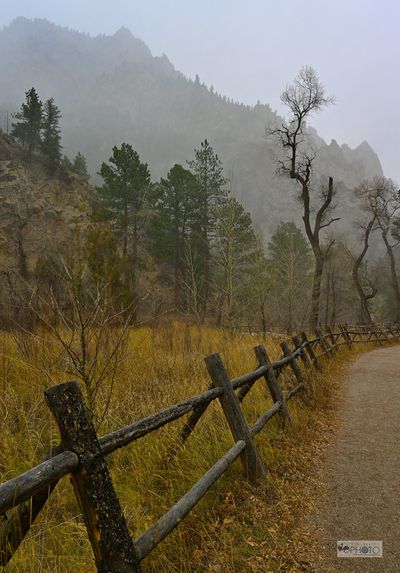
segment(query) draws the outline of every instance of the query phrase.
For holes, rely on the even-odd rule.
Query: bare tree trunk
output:
[[[331,318],[330,323],[332,327],[334,327],[336,323],[336,295],[335,280],[333,276],[331,277],[332,295],[332,307]]]
[[[23,279],[27,280],[29,277],[27,262],[27,257],[24,248],[23,249],[22,230],[18,227],[17,241],[17,245],[18,265],[20,274]]]
[[[267,325],[266,321],[265,306],[264,301],[261,301],[260,306],[260,310],[262,321],[262,325],[263,337],[265,341],[266,339]]]
[[[324,320],[325,324],[329,324],[329,320],[330,302],[330,292],[331,276],[331,272],[329,271],[327,272],[326,281],[326,290],[325,311],[325,315]]]
[[[204,248],[204,281],[203,285],[204,287],[203,291],[202,312],[202,322],[204,322],[207,313],[208,307],[209,292],[210,272],[210,254],[209,250],[208,237],[205,236],[204,239],[205,243]]]
[[[368,294],[364,291],[359,274],[362,263],[369,246],[369,237],[376,218],[375,215],[364,230],[364,246],[359,256],[354,261],[352,272],[353,281],[355,285],[360,301],[360,318],[362,323],[371,324],[372,320],[370,313],[368,301],[374,297],[376,293],[376,289],[372,288],[371,293]]]
[[[324,199],[316,214],[313,229],[311,225],[311,218],[310,195],[308,181],[302,180],[302,193],[301,197],[303,204],[303,220],[307,237],[312,248],[315,262],[313,281],[311,307],[310,324],[313,329],[317,328],[319,321],[319,311],[321,295],[321,284],[324,265],[330,249],[334,243],[332,239],[326,248],[322,249],[320,242],[320,231],[339,219],[334,217],[329,222],[324,222],[327,213],[332,201],[333,195],[333,178],[329,176],[328,190]]]
[[[315,266],[314,270],[312,290],[311,311],[311,326],[314,330],[318,326],[319,318],[319,311],[321,291],[321,286],[322,276],[323,272],[324,260],[322,256],[315,256]]]
[[[382,237],[385,244],[388,256],[389,256],[391,273],[392,284],[395,298],[396,310],[396,322],[400,322],[400,290],[396,270],[396,265],[394,256],[393,251],[393,247],[389,243],[387,237],[387,229],[382,232]]]

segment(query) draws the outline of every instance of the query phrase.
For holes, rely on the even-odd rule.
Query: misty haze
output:
[[[400,203],[395,65],[399,54],[396,25],[400,10],[388,0],[379,7],[372,2],[261,2],[178,3],[165,0],[100,2],[5,2],[0,19],[0,324],[1,328],[0,375],[0,562],[5,572],[128,572],[289,573],[392,572],[400,568],[399,518],[400,454],[390,440],[399,427],[400,253]]]

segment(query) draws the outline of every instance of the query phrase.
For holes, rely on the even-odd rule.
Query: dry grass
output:
[[[242,477],[240,462],[236,462],[178,528],[144,561],[143,570],[151,572],[286,572],[309,571],[301,556],[307,533],[299,529],[300,517],[316,502],[312,492],[318,478],[314,467],[318,460],[318,453],[331,426],[338,398],[338,377],[350,357],[346,350],[338,360],[328,362],[323,377],[318,378],[313,374],[309,380],[314,392],[294,399],[290,403],[295,425],[283,433],[273,421],[256,439],[257,447],[269,470],[265,483],[256,489],[247,486]],[[100,433],[117,428],[206,389],[210,382],[202,359],[208,354],[219,351],[231,375],[235,376],[256,367],[252,347],[263,341],[251,336],[176,323],[155,328],[141,328],[130,333],[126,358],[119,368],[112,400]],[[110,456],[108,462],[130,528],[135,536],[145,530],[189,488],[233,443],[218,403],[213,403],[187,443],[172,462],[167,462],[168,447],[175,441],[183,422],[179,420]],[[0,341],[0,482],[4,481],[38,463],[51,442],[58,442],[57,431],[43,400],[43,389],[66,379],[68,367],[58,347],[42,333],[36,337],[2,334]],[[9,572],[74,573],[78,570],[90,573],[95,570],[85,528],[68,480],[63,478],[8,568]],[[245,401],[245,414],[249,421],[255,420],[270,404],[263,383],[259,382]],[[268,340],[267,347],[272,359],[280,355],[278,340]],[[294,382],[286,372],[281,381],[288,386]]]

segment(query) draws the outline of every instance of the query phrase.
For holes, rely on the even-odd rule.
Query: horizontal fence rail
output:
[[[44,392],[46,399],[60,429],[61,443],[44,462],[0,485],[0,516],[4,516],[0,528],[0,566],[6,566],[48,499],[58,481],[69,474],[79,502],[93,549],[98,571],[123,572],[140,572],[142,561],[178,524],[197,504],[237,458],[241,459],[245,476],[251,483],[257,484],[265,474],[265,467],[252,440],[274,416],[279,415],[281,428],[293,421],[287,403],[299,392],[307,388],[307,370],[311,368],[321,370],[320,360],[324,357],[328,360],[344,346],[351,349],[354,343],[372,343],[379,344],[400,338],[400,328],[396,325],[375,326],[357,325],[340,326],[335,329],[316,330],[314,338],[309,338],[305,332],[291,338],[292,349],[287,341],[281,342],[283,357],[271,363],[264,345],[254,348],[258,366],[252,371],[230,379],[219,355],[215,354],[204,359],[212,382],[204,393],[189,398],[103,436],[97,437],[78,384],[74,382],[58,385]],[[234,444],[192,487],[188,492],[151,527],[134,540],[130,537],[107,467],[105,456],[189,414],[180,432],[180,441],[182,445],[186,442],[210,404],[219,401],[231,431]],[[263,380],[273,405],[249,428],[240,404],[258,380]],[[285,392],[278,382],[281,372],[288,368],[296,382]],[[170,451],[170,456],[176,455],[176,449]]]

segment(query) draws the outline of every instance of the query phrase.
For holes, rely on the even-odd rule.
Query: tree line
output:
[[[332,289],[332,304],[336,306],[335,293],[335,280],[340,273],[337,268],[332,276],[326,267],[336,257],[339,261],[345,254],[350,261],[349,268],[353,282],[353,289],[358,297],[356,318],[363,323],[372,323],[371,305],[373,299],[380,291],[387,291],[387,285],[381,283],[378,289],[379,266],[372,274],[365,259],[369,247],[371,234],[375,231],[379,231],[386,253],[386,263],[389,262],[394,308],[391,313],[392,320],[400,322],[400,289],[397,271],[397,258],[394,250],[400,241],[400,192],[393,181],[383,176],[377,176],[370,180],[363,181],[353,191],[359,199],[359,217],[354,222],[359,231],[362,244],[362,252],[356,253],[353,246],[344,245],[333,233],[328,234],[320,233],[339,220],[335,215],[335,206],[333,201],[335,194],[333,177],[327,174],[318,194],[315,189],[317,185],[314,168],[317,151],[308,133],[306,123],[311,115],[334,102],[334,98],[327,94],[314,69],[306,65],[298,73],[293,83],[285,88],[281,95],[281,100],[289,112],[288,118],[267,129],[267,135],[275,141],[280,152],[277,161],[278,171],[295,182],[298,190],[299,203],[305,232],[314,257],[310,315],[310,322],[313,327],[317,326],[323,314],[323,303],[329,306],[329,290]],[[324,277],[326,284],[324,297],[321,291]],[[327,312],[325,317],[328,322]]]
[[[157,182],[152,180],[149,168],[129,143],[114,147],[109,160],[101,165],[98,172],[104,182],[91,191],[91,220],[84,232],[79,234],[79,244],[69,258],[63,254],[64,263],[68,259],[69,270],[61,269],[56,256],[52,262],[43,262],[39,277],[44,288],[51,288],[54,294],[56,283],[62,300],[70,289],[59,286],[71,275],[71,267],[85,270],[85,288],[89,293],[95,286],[112,298],[114,309],[130,309],[133,321],[137,321],[144,312],[158,313],[169,310],[192,317],[197,321],[211,320],[217,324],[233,326],[244,322],[261,323],[265,330],[271,322],[268,298],[273,296],[281,310],[275,315],[291,329],[305,317],[298,301],[303,300],[309,287],[310,261],[308,246],[300,230],[292,223],[280,223],[266,250],[262,236],[254,229],[251,216],[231,194],[221,161],[208,140],[203,140],[184,165],[176,164]],[[54,145],[61,149],[60,112],[51,98],[43,107],[34,88],[26,92],[26,101],[15,118],[12,134],[26,150],[29,159],[36,153],[42,155],[45,168],[54,176],[60,168],[73,169],[70,163],[61,161],[59,152],[46,156],[45,150]],[[49,130],[44,129],[46,117]]]
[[[152,182],[148,166],[141,161],[136,151],[127,143],[115,148],[108,162],[102,164],[99,171],[104,183],[95,190],[94,221],[103,226],[101,234],[95,229],[98,253],[106,253],[103,242],[113,249],[111,257],[119,270],[115,275],[115,265],[111,270],[105,257],[96,256],[96,274],[104,276],[111,271],[117,281],[117,290],[128,304],[132,300],[135,308],[139,308],[147,269],[153,265],[157,270],[157,284],[168,293],[171,307],[177,312],[194,317],[201,322],[212,317],[216,324],[233,326],[246,320],[250,311],[262,317],[262,307],[266,309],[268,292],[267,283],[271,285],[272,269],[277,259],[281,259],[281,267],[297,267],[297,280],[300,276],[305,280],[301,288],[306,289],[309,260],[307,246],[303,236],[294,224],[281,224],[272,238],[268,255],[265,251],[262,240],[255,230],[250,215],[230,193],[227,179],[224,175],[222,163],[208,141],[204,140],[184,166],[176,163],[159,182]],[[289,320],[293,325],[295,318],[292,308]],[[289,287],[297,293],[300,285]]]
[[[321,322],[335,323],[338,317],[370,323],[376,316],[388,314],[387,309],[382,310],[382,297],[390,298],[393,318],[400,321],[400,290],[397,275],[397,258],[395,249],[400,239],[399,196],[393,182],[383,177],[361,183],[354,191],[360,202],[359,230],[362,248],[358,253],[330,230],[339,219],[335,214],[335,190],[333,177],[327,176],[317,192],[314,173],[315,150],[308,136],[306,122],[310,115],[332,102],[313,69],[306,67],[300,71],[293,84],[287,87],[281,96],[290,113],[288,119],[267,128],[267,135],[276,141],[278,170],[282,175],[292,179],[299,189],[299,206],[305,234],[292,222],[279,222],[267,245],[252,223],[251,216],[231,194],[221,161],[208,140],[204,140],[184,165],[175,164],[160,181],[153,181],[148,166],[128,142],[114,147],[108,162],[103,162],[98,173],[104,182],[91,191],[91,219],[70,259],[69,268],[42,272],[43,282],[53,285],[71,279],[71,268],[85,269],[85,278],[76,279],[81,290],[106,293],[116,315],[129,311],[132,322],[150,314],[157,316],[168,310],[191,317],[200,322],[210,321],[232,327],[239,324],[261,325],[264,331],[272,326],[280,326],[290,331],[308,322],[315,327]],[[12,134],[23,146],[29,159],[38,151],[48,172],[53,175],[60,169],[70,170],[87,177],[86,161],[79,152],[73,162],[61,155],[60,112],[51,97],[43,106],[33,88],[26,93],[26,101],[15,116]],[[371,238],[379,231],[387,256],[381,257],[372,268],[367,254]],[[390,274],[391,295],[382,277]],[[60,299],[70,289],[60,289]]]
[[[25,93],[25,101],[18,112],[12,115],[14,120],[10,134],[24,147],[26,160],[29,164],[34,153],[39,152],[43,158],[44,164],[49,174],[55,174],[58,168],[62,167],[88,178],[86,160],[82,153],[78,152],[72,161],[66,155],[62,156],[61,132],[60,125],[61,113],[53,98],[49,98],[43,103],[40,99],[37,90],[33,87]]]

